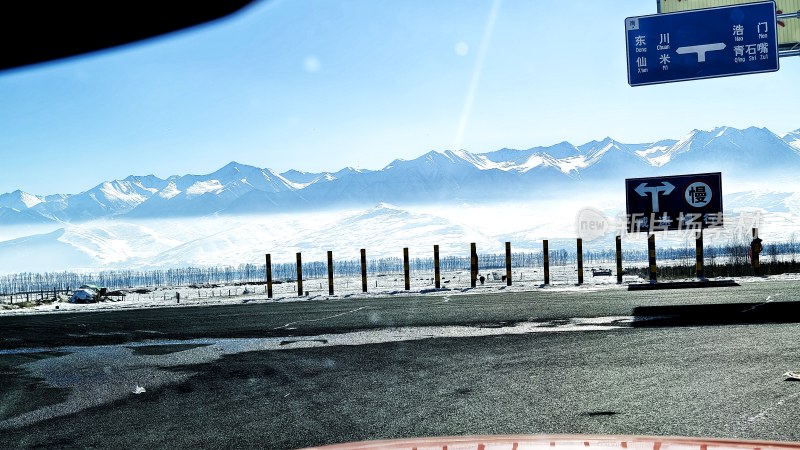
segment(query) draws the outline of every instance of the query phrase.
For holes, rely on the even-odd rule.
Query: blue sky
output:
[[[460,148],[479,153],[506,147],[521,149],[567,141],[577,144],[610,136],[622,142],[647,142],[665,138],[679,138],[695,128],[764,126],[779,134],[800,128],[800,92],[796,87],[800,58],[781,58],[781,71],[773,73],[632,88],[626,82],[624,17],[656,13],[656,0],[542,1],[518,0],[405,0],[401,2],[317,0],[277,0],[258,4],[229,19],[137,45],[0,74],[0,193],[20,189],[34,194],[78,193],[104,181],[131,175],[208,174],[232,160],[274,170],[333,171],[349,166],[378,170],[396,158],[412,159],[430,150]]]

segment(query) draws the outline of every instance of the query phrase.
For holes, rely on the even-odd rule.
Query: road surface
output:
[[[276,303],[250,305],[0,317],[0,372],[0,448],[164,448],[168,447],[293,448],[358,440],[451,435],[569,433],[666,435],[800,441],[800,382],[784,381],[783,372],[800,369],[800,341],[798,334],[800,283],[769,282],[742,283],[740,287],[639,292],[612,290],[556,292],[544,288],[530,293],[453,295],[443,292],[416,297]]]

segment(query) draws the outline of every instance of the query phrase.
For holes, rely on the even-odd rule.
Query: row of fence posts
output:
[[[649,278],[651,283],[657,282],[657,268],[655,238],[655,234],[648,234],[648,256]],[[696,233],[696,277],[704,280],[704,251],[703,235],[702,230]],[[477,284],[479,270],[476,243],[470,243],[470,287],[475,288]],[[616,236],[616,273],[617,283],[621,284],[623,280],[622,253],[622,245],[621,236]],[[333,251],[327,251],[327,260],[328,290],[329,295],[334,295],[334,276]],[[577,268],[579,285],[584,284],[584,276],[582,238],[577,238]],[[543,240],[543,272],[545,285],[550,285],[549,256],[549,240]],[[434,277],[436,290],[441,288],[441,276],[439,250],[439,245],[434,245]],[[404,290],[410,290],[410,268],[409,249],[405,247],[403,254]],[[507,286],[512,286],[511,255],[511,242],[505,242],[505,252],[506,280]],[[273,298],[273,287],[271,254],[266,254],[266,270],[267,292],[268,298]],[[367,293],[367,268],[366,249],[360,249],[360,255],[362,286],[362,292]],[[298,296],[304,296],[302,272],[302,257],[300,251],[296,254],[297,276],[297,288]],[[751,250],[751,262],[756,276],[760,275],[759,249]],[[14,300],[14,295],[25,296],[26,301],[30,301],[31,294],[39,294],[42,299],[47,291],[33,291],[9,295],[12,305]],[[754,242],[758,237],[758,229],[753,227],[752,232]],[[57,297],[58,290],[53,288],[53,298]]]
[[[33,295],[35,301],[37,296],[39,301],[44,301],[46,294],[52,294],[52,298],[54,299],[58,298],[58,294],[64,292],[62,293],[68,294],[70,290],[68,287],[66,290],[60,290],[55,287],[51,290],[53,291],[47,290],[31,291],[23,292],[19,292],[14,294],[10,294],[10,303],[13,304],[15,294],[20,300],[24,295],[26,303],[31,301],[31,296]]]
[[[657,282],[657,271],[655,234],[648,234],[648,256],[649,276],[651,284]],[[702,230],[696,233],[696,277],[704,280],[704,270],[703,235]],[[475,288],[477,284],[479,270],[476,243],[470,243],[470,287]],[[621,236],[616,236],[616,273],[617,283],[621,284],[623,280],[622,253],[622,245]],[[543,240],[543,263],[544,285],[550,285],[549,256],[549,240]],[[334,295],[334,276],[333,251],[327,251],[327,260],[328,290],[329,295]],[[578,285],[584,284],[584,278],[582,239],[577,238],[577,259]],[[436,290],[441,288],[441,276],[439,250],[439,245],[434,245],[434,277]],[[410,268],[409,249],[405,247],[403,254],[404,290],[410,290]],[[505,252],[506,280],[507,286],[512,286],[511,255],[511,242],[505,242]],[[268,298],[273,298],[273,287],[271,254],[266,254],[266,270],[267,292]],[[362,292],[367,293],[367,268],[366,249],[360,249]],[[302,272],[302,257],[300,251],[296,254],[297,274],[297,288],[298,296],[304,296]],[[751,262],[756,276],[760,275],[759,249],[751,251]],[[43,300],[46,291],[37,291],[12,294],[10,298],[13,305],[14,295],[20,296],[25,295],[26,301],[30,301],[30,294],[39,294]],[[752,232],[754,240],[758,239],[758,229],[753,227]],[[55,287],[52,292],[55,299],[58,291]],[[65,292],[69,293],[69,287]]]
[[[657,269],[655,239],[655,234],[649,234],[648,238],[649,274],[651,283],[657,282]],[[704,278],[703,255],[703,235],[702,230],[696,233],[696,276],[699,280]],[[470,287],[475,288],[477,284],[479,270],[476,243],[470,243]],[[616,277],[618,285],[623,283],[622,236],[616,236]],[[549,250],[549,240],[543,240],[543,267],[544,285],[550,285]],[[577,268],[579,285],[584,284],[584,272],[582,239],[577,238]],[[327,251],[327,260],[328,290],[329,295],[334,295],[334,285],[333,252]],[[511,242],[505,242],[505,261],[506,271],[505,280],[508,286],[512,286],[511,253]],[[436,289],[441,289],[441,276],[439,252],[439,245],[434,245],[434,280]],[[405,247],[403,254],[404,290],[410,290],[410,270],[409,249]],[[367,268],[366,249],[360,249],[362,292],[367,293]],[[304,296],[302,273],[302,257],[300,252],[296,253],[298,296]],[[273,298],[271,255],[266,253],[266,272],[268,297]],[[752,254],[752,264],[756,275],[760,275],[759,253],[755,250]],[[754,240],[758,237],[758,228],[752,228]]]
[[[475,288],[478,278],[478,257],[475,243],[471,243],[471,287]],[[334,295],[334,275],[333,252],[327,250],[327,263],[328,291],[329,295]],[[403,250],[403,265],[404,287],[407,291],[411,289],[410,280],[410,265],[409,250],[406,246]],[[271,254],[266,254],[265,260],[266,265],[267,298],[273,298],[273,282]],[[434,283],[436,289],[441,289],[441,275],[439,251],[439,245],[434,245]],[[362,292],[368,293],[366,249],[360,249],[360,262],[361,270]],[[298,296],[306,295],[303,289],[302,256],[302,252],[296,252],[297,288]],[[511,243],[506,241],[506,281],[508,286],[512,286],[511,269]]]
[[[470,243],[470,286],[474,289],[477,285],[479,271],[476,243]],[[437,290],[442,288],[439,245],[434,245],[433,252],[434,276],[434,285]],[[511,243],[505,242],[505,281],[507,286],[512,286],[512,266]],[[327,251],[327,263],[328,295],[334,295],[334,274],[333,251]],[[404,288],[407,291],[411,289],[410,276],[410,265],[409,250],[406,246],[403,250],[403,266]],[[360,249],[360,260],[362,292],[368,293],[366,249]],[[297,291],[299,297],[307,294],[303,288],[302,255],[299,251],[296,255],[297,279]],[[267,292],[268,298],[273,298],[273,283],[271,254],[266,254],[266,270]],[[544,240],[543,245],[544,285],[550,284],[548,240]],[[583,285],[583,269],[582,240],[578,238],[578,283]],[[618,269],[618,282],[622,283],[621,252],[620,238],[618,237],[617,255]]]

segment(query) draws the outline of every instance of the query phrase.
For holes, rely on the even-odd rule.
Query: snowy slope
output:
[[[794,149],[800,153],[800,129],[799,129],[792,132],[790,132],[782,136],[783,140],[788,144]]]
[[[401,257],[404,245],[431,251],[434,244],[440,245],[443,253],[464,254],[466,242],[478,242],[483,251],[502,251],[502,243],[475,228],[463,225],[432,214],[410,212],[391,205],[382,204],[364,211],[255,217],[241,220],[199,219],[132,223],[115,221],[99,221],[60,228],[52,232],[0,242],[0,272],[47,271],[70,269],[102,269],[237,265],[245,263],[262,264],[265,253],[272,253],[275,261],[292,261],[296,252],[301,251],[310,260],[324,260],[326,250],[335,250],[339,259],[356,259],[360,248],[370,248],[370,257]]]
[[[78,269],[110,268],[119,263],[124,264],[133,259],[153,256],[161,252],[180,244],[179,240],[166,236],[163,232],[144,225],[111,221],[99,221],[80,225],[72,225],[49,232],[0,242],[0,254],[4,259],[0,260],[0,272],[51,271],[63,270],[67,268]]]
[[[664,168],[668,167],[671,172],[682,173],[720,171],[729,177],[761,177],[763,173],[778,174],[797,171],[799,155],[783,139],[765,129],[752,127],[742,130],[724,127],[708,131],[695,131],[691,137],[676,144],[669,163]]]
[[[743,209],[757,208],[772,212],[792,212],[789,203],[797,194],[793,192],[785,192],[769,190],[760,190],[756,191],[748,191],[729,194],[724,196],[724,206],[727,211],[735,211]]]
[[[101,267],[101,265],[89,255],[67,243],[60,241],[65,232],[63,228],[44,234],[38,234],[6,241],[0,243],[0,273],[41,272],[64,270],[68,268],[75,269],[87,267]]]
[[[581,209],[587,207],[600,208],[610,220],[624,210],[624,195],[616,195],[614,190],[588,189],[568,200],[561,192],[544,201],[521,201],[508,197],[496,203],[478,199],[470,204],[458,202],[412,208],[381,204],[368,209],[234,217],[228,216],[158,220],[125,221],[119,218],[63,226],[51,231],[0,242],[0,272],[42,271],[76,269],[105,269],[237,265],[246,263],[261,264],[265,253],[271,253],[275,262],[292,262],[296,252],[302,252],[307,261],[323,261],[327,250],[332,250],[337,259],[357,259],[359,248],[367,248],[369,258],[402,257],[402,248],[409,247],[413,257],[429,257],[434,245],[440,245],[442,255],[465,256],[470,242],[477,242],[480,253],[502,253],[505,240],[512,242],[514,251],[540,251],[542,239],[550,239],[552,248],[572,248],[576,236],[575,217]],[[796,227],[796,217],[800,212],[800,189],[779,191],[762,190],[733,193],[725,196],[726,212],[754,209],[765,210],[767,224],[762,230],[771,240],[786,239]],[[611,234],[599,242],[610,248],[613,238]]]
[[[354,214],[337,214],[302,216],[305,220],[290,217],[279,220],[263,218],[236,223],[228,230],[184,243],[152,257],[139,259],[129,262],[135,266],[154,267],[197,265],[210,265],[251,263],[262,264],[265,253],[271,253],[274,261],[293,261],[296,252],[302,252],[307,261],[320,261],[325,259],[327,250],[333,250],[337,259],[358,259],[360,248],[369,248],[369,258],[388,257],[400,257],[404,246],[432,249],[434,244],[440,245],[443,252],[456,251],[463,254],[464,242],[481,242],[482,248],[498,250],[500,244],[478,231],[449,221],[436,215],[413,213],[385,204]]]
[[[0,207],[0,223],[4,226],[22,225],[25,224],[29,225],[47,223],[52,223],[53,221],[47,217],[41,215],[31,211],[32,210],[22,210],[22,211],[12,208],[4,207]]]

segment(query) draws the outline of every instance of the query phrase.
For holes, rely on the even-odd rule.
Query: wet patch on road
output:
[[[157,344],[155,345],[150,345],[134,347],[132,349],[135,355],[165,355],[189,350],[200,347],[206,346],[211,344],[164,344],[166,345]]]
[[[280,342],[279,345],[282,346],[290,345],[299,343],[304,342],[318,342],[322,344],[327,344],[329,340],[323,339],[298,339],[296,340],[285,340]]]
[[[610,331],[628,328],[634,318],[625,316],[561,319],[559,320],[531,320],[517,323],[501,322],[469,326],[432,326],[383,328],[334,334],[297,337],[195,339],[185,340],[152,340],[111,345],[61,347],[57,348],[28,348],[0,350],[0,358],[31,358],[16,366],[20,373],[39,384],[38,389],[53,388],[56,395],[46,402],[39,402],[26,409],[15,408],[0,418],[0,429],[16,428],[132,397],[146,397],[158,389],[170,385],[179,385],[192,376],[191,367],[216,361],[224,356],[255,351],[282,351],[330,346],[353,346],[383,344],[434,339],[452,339],[476,337],[497,337],[537,333]],[[17,392],[22,388],[16,385],[13,392]]]
[[[60,389],[49,386],[42,378],[31,375],[24,366],[29,363],[48,358],[63,357],[64,353],[51,353],[23,354],[4,356],[0,361],[0,377],[3,381],[0,385],[0,421],[24,414],[47,406],[60,403],[66,400],[69,391],[65,389]]]

